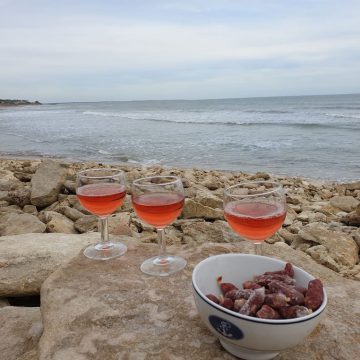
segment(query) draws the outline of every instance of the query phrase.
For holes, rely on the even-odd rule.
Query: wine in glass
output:
[[[182,269],[186,266],[186,260],[177,255],[170,255],[166,253],[166,243],[164,237],[164,228],[175,220],[180,214],[184,205],[184,192],[181,179],[176,176],[155,176],[138,179],[134,181],[132,188],[132,202],[137,216],[145,222],[153,226],[157,229],[159,248],[159,255],[146,260],[141,266],[141,270],[149,275],[162,276],[167,276],[176,272]]]
[[[255,245],[255,251],[257,255],[262,255],[262,243],[276,232],[282,225],[286,216],[286,200],[285,193],[281,184],[267,181],[255,181],[251,182],[245,182],[226,188],[224,194],[224,214],[226,219],[233,230],[238,234],[247,240],[252,241]]]
[[[101,260],[108,260],[122,255],[128,250],[125,244],[109,241],[108,226],[108,216],[120,207],[124,201],[126,193],[126,181],[123,171],[116,169],[89,169],[77,173],[76,190],[77,196],[82,206],[90,212],[98,217],[100,221],[101,239],[100,243],[88,246],[84,251],[84,255],[90,259]]]

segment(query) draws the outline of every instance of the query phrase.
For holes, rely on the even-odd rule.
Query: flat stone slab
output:
[[[229,360],[235,358],[223,350],[218,340],[207,329],[198,316],[191,290],[191,276],[194,266],[203,259],[215,254],[233,252],[252,253],[252,245],[244,241],[237,244],[219,244],[209,243],[194,247],[182,248],[169,248],[170,252],[174,252],[183,256],[188,260],[188,265],[183,271],[172,276],[163,278],[151,277],[141,273],[139,266],[142,261],[156,253],[157,247],[152,244],[138,244],[135,239],[129,242],[129,251],[122,257],[106,262],[92,261],[81,255],[73,259],[66,265],[52,274],[43,284],[41,292],[41,307],[43,319],[44,332],[39,344],[39,360],[66,360],[70,359],[83,360],[158,360],[205,359]],[[329,300],[327,310],[320,324],[305,342],[292,349],[283,352],[276,358],[281,360],[356,359],[359,353],[360,322],[360,282],[344,279],[336,273],[314,262],[310,257],[299,251],[295,251],[285,244],[265,245],[265,255],[281,258],[303,268],[323,281],[327,289]]]
[[[100,233],[91,233],[80,235],[48,233],[44,234],[33,234],[25,234],[13,236],[6,236],[0,237],[0,297],[13,296],[36,295],[40,294],[40,287],[47,277],[60,266],[64,264],[79,254],[82,249],[89,244],[94,243],[100,240]]]
[[[42,333],[42,329],[40,309],[35,307],[29,308],[8,306],[0,309],[0,321],[1,325],[0,330],[0,358],[4,360],[33,360],[37,359],[37,344]]]

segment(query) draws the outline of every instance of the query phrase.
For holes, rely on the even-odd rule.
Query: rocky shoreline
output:
[[[223,216],[222,196],[224,187],[244,180],[269,179],[282,182],[287,194],[287,215],[283,228],[268,241],[267,252],[271,254],[279,252],[291,257],[294,262],[313,264],[314,268],[323,268],[328,277],[341,284],[341,279],[351,287],[350,281],[356,289],[360,280],[359,250],[360,242],[360,181],[342,184],[271,175],[264,173],[249,174],[240,172],[224,172],[195,169],[164,168],[159,166],[141,167],[123,165],[118,167],[125,171],[127,179],[127,195],[125,203],[109,220],[110,234],[122,237],[125,242],[146,246],[156,242],[156,234],[153,228],[145,224],[135,216],[130,202],[131,182],[135,179],[149,175],[170,174],[181,176],[186,196],[185,206],[181,217],[165,231],[168,244],[191,255],[200,249],[205,249],[202,256],[220,251],[229,251],[239,245],[239,249],[248,249],[247,244],[230,229]],[[41,287],[41,296],[50,294],[44,283],[50,275],[73,259],[83,247],[97,238],[97,220],[80,205],[75,194],[75,175],[78,170],[93,167],[111,167],[100,163],[64,163],[50,159],[34,160],[0,159],[0,316],[9,326],[2,330],[9,339],[15,336],[22,340],[24,359],[37,359],[36,348],[42,329],[40,312],[33,309],[27,313],[22,307],[17,314],[14,308],[11,313],[1,312],[1,306],[5,310],[14,297],[39,296]],[[9,359],[21,359],[8,345]],[[29,330],[33,333],[29,345]]]
[[[243,173],[212,171],[196,169],[163,168],[159,166],[139,167],[123,165],[118,167],[126,171],[128,192],[125,205],[110,217],[110,233],[117,235],[126,235],[135,237],[144,242],[156,242],[156,235],[154,229],[144,223],[135,216],[130,201],[131,182],[135,179],[146,176],[164,174],[175,174],[181,176],[185,188],[186,202],[181,218],[168,228],[167,233],[168,242],[180,245],[194,245],[205,242],[234,242],[239,240],[224,221],[222,200],[223,188],[244,180],[269,179],[279,181],[284,185],[287,195],[287,215],[283,228],[267,242],[272,243],[281,242],[307,254],[319,263],[345,276],[360,280],[359,250],[360,242],[360,181],[344,184],[316,181],[280,176],[272,176],[266,173],[249,174]],[[76,234],[97,231],[97,220],[80,205],[75,194],[75,175],[77,171],[91,167],[111,167],[97,163],[63,163],[52,160],[24,160],[2,159],[0,163],[0,236],[28,233],[61,233]]]
[[[15,99],[17,100],[9,99],[0,99],[0,108],[3,107],[23,106],[26,105],[40,105],[42,104],[38,101],[36,101],[32,102],[27,100],[21,100]]]

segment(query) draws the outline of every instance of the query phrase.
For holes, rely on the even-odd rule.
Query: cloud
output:
[[[280,84],[286,94],[294,85],[293,77],[308,79],[316,72],[323,82],[326,76],[331,76],[339,82],[330,86],[328,92],[336,92],[336,87],[344,89],[350,73],[358,73],[360,65],[357,60],[359,56],[360,28],[358,20],[359,6],[339,8],[335,2],[329,1],[334,6],[326,7],[322,0],[311,10],[311,1],[301,1],[284,8],[284,1],[265,2],[255,1],[247,8],[242,1],[209,1],[204,9],[204,1],[188,2],[156,2],[152,10],[143,2],[135,1],[135,8],[145,5],[138,17],[129,7],[124,10],[127,16],[117,16],[102,9],[96,15],[90,11],[83,15],[78,11],[50,10],[45,7],[40,15],[33,11],[26,15],[18,8],[16,20],[0,14],[0,93],[6,93],[10,89],[24,91],[24,84],[32,88],[39,87],[38,94],[44,94],[43,89],[51,88],[50,82],[57,85],[58,90],[47,91],[48,97],[78,97],[80,92],[89,94],[90,99],[96,99],[96,87],[102,89],[98,96],[112,96],[111,90],[119,89],[118,80],[126,84],[130,98],[157,97],[182,97],[190,92],[183,89],[192,87],[191,96],[202,98],[215,93],[205,88],[211,84],[217,87],[216,96],[246,96],[246,91],[256,96],[256,89],[266,89],[270,94],[281,91]],[[309,91],[323,91],[323,87],[318,84],[311,84]],[[321,7],[327,16],[323,18],[318,18]],[[99,3],[92,0],[89,4],[90,9]],[[146,19],[141,17],[148,8],[149,13]],[[238,15],[238,21],[234,21],[232,11]],[[305,91],[303,86],[291,91]],[[233,79],[244,79],[234,84]],[[188,16],[185,21],[179,14]],[[274,79],[284,79],[274,84]],[[252,82],[252,91],[247,82]],[[292,13],[295,6],[298,12]],[[92,86],[91,91],[85,86]]]

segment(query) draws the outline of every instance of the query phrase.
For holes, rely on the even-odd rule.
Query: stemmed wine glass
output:
[[[136,213],[140,219],[153,226],[157,229],[159,248],[159,255],[146,260],[141,266],[141,270],[149,275],[162,276],[167,276],[176,272],[182,269],[186,266],[186,260],[178,256],[166,254],[166,243],[164,237],[164,228],[175,220],[181,213],[184,203],[184,192],[182,182],[180,178],[176,176],[154,176],[138,179],[133,182],[132,191],[132,202]]]
[[[238,234],[247,240],[252,241],[255,245],[255,253],[262,256],[262,245],[265,240],[276,232],[282,225],[286,216],[286,199],[282,184],[268,181],[253,181],[242,183],[226,188],[224,194],[224,211],[225,217],[232,229]]]
[[[89,169],[77,173],[76,190],[77,196],[82,206],[90,212],[98,217],[100,221],[101,237],[101,243],[90,245],[84,251],[84,255],[90,259],[101,260],[108,260],[123,255],[127,250],[126,244],[118,243],[114,243],[109,240],[108,227],[108,216],[111,214],[123,204],[126,193],[126,182],[124,172],[117,169]]]

